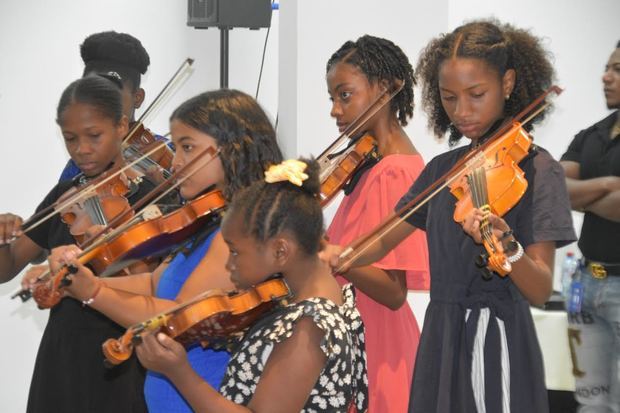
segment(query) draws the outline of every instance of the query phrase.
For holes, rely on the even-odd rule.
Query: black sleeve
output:
[[[39,225],[31,229],[26,229],[25,235],[27,236],[39,246],[44,249],[50,249],[49,240],[51,231],[53,230],[53,221],[59,217],[53,217],[48,219],[47,219]],[[46,196],[36,209],[35,214],[45,209],[56,202],[63,193],[71,187],[71,181],[63,181],[65,182],[58,183]],[[49,211],[36,219],[32,223],[34,225],[37,221],[53,211],[51,208]]]
[[[395,211],[399,211],[418,195],[434,182],[432,170],[434,164],[432,160],[429,164],[427,164],[408,191],[399,201],[396,206]],[[406,222],[419,229],[426,230],[426,222],[428,211],[428,203],[426,203],[413,213],[406,218]]]
[[[535,158],[526,174],[529,185],[527,192],[519,206],[519,217],[515,234],[520,243],[525,247],[531,244],[542,242],[554,241],[557,248],[570,244],[577,239],[574,229],[569,198],[567,191],[563,167],[542,149],[538,149],[542,151]]]
[[[577,134],[569,145],[567,150],[561,157],[560,161],[571,161],[580,163],[581,158],[581,154],[584,142],[586,135],[586,131],[582,131]]]

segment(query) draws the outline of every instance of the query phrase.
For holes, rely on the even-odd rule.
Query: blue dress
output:
[[[176,255],[162,274],[156,292],[156,297],[173,300],[189,276],[209,250],[212,240],[219,230],[215,230],[186,256],[182,252]],[[192,412],[191,407],[174,386],[165,376],[148,370],[144,387],[144,391],[149,413],[164,412],[168,413],[185,412]],[[216,351],[209,349],[203,349],[199,344],[187,349],[187,354],[190,364],[197,373],[212,386],[217,389],[220,385],[228,364],[229,353],[225,351]]]

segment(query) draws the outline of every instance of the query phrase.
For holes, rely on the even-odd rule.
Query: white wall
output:
[[[620,38],[616,16],[620,15],[620,2],[613,0],[582,1],[578,0],[510,1],[441,0],[424,2],[407,0],[281,0],[281,11],[274,14],[259,100],[275,119],[279,107],[279,126],[280,140],[288,156],[318,154],[338,133],[329,113],[329,102],[324,79],[326,59],[345,41],[367,33],[388,38],[401,46],[414,63],[421,48],[436,34],[451,30],[466,19],[492,15],[532,29],[536,34],[547,37],[547,44],[554,54],[560,83],[567,90],[557,101],[557,110],[536,133],[536,140],[557,156],[561,155],[574,133],[606,115],[600,79],[603,67],[614,45]],[[194,74],[147,126],[160,133],[167,131],[167,119],[171,111],[186,98],[219,85],[219,34],[216,30],[198,31],[186,26],[186,2],[165,0],[47,1],[3,0],[0,4],[0,118],[2,122],[0,172],[5,178],[0,180],[0,211],[28,215],[54,183],[67,158],[54,118],[56,104],[61,92],[69,82],[80,76],[82,67],[77,47],[88,34],[109,29],[128,32],[141,39],[151,56],[152,63],[143,85],[147,91],[147,101],[156,94],[186,56],[196,58]],[[32,304],[22,305],[7,298],[19,285],[17,279],[0,287],[0,330],[4,332],[0,357],[0,410],[4,412],[23,412],[36,351],[47,313],[35,309]],[[236,28],[230,35],[230,86],[254,95],[265,33]],[[417,110],[413,122],[406,130],[427,161],[447,146],[436,142],[426,130],[426,118]],[[412,301],[418,318],[423,313],[424,299],[416,296]]]

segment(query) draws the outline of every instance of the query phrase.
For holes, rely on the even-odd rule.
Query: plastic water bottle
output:
[[[570,251],[566,253],[566,256],[562,264],[561,272],[561,276],[562,294],[567,301],[571,294],[571,285],[573,277],[577,270],[578,266],[578,262],[577,258],[573,252]]]

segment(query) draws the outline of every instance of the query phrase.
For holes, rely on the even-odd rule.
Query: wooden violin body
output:
[[[371,157],[378,157],[376,140],[369,135],[364,135],[347,148],[343,153],[337,155],[337,160],[333,161],[328,157],[323,157],[318,159],[321,170],[320,174],[321,188],[320,194],[322,207],[327,205],[343,187],[362,164]]]
[[[155,138],[155,135],[140,122],[137,122],[124,142],[123,154],[127,159],[132,160],[140,157],[144,154],[152,151],[162,142]],[[167,145],[163,145],[161,148],[154,151],[147,157],[139,161],[137,165],[144,173],[148,172],[150,168],[155,167],[161,168],[163,173],[163,178],[166,179],[170,176],[170,171],[174,154]]]
[[[147,257],[158,256],[185,241],[192,235],[202,229],[212,221],[217,220],[221,211],[225,206],[225,200],[220,191],[212,191],[197,198],[170,214],[162,215],[157,207],[151,206],[147,213],[146,220],[107,235],[105,240],[96,245],[78,257],[79,261],[84,264],[95,262],[101,276],[106,276],[114,274],[127,266]],[[62,297],[62,290],[66,283],[67,270],[64,268],[47,281],[35,284],[32,294],[40,308],[50,308],[57,304]]]
[[[488,201],[492,213],[499,216],[503,216],[517,203],[526,191],[528,184],[523,172],[518,165],[529,152],[532,142],[531,137],[518,125],[514,125],[506,134],[496,140],[483,151],[484,158],[482,162],[485,170],[487,183]],[[454,218],[456,222],[462,222],[467,214],[473,209],[470,189],[466,177],[472,170],[467,168],[450,187],[450,191],[458,200],[455,207]]]
[[[71,234],[80,245],[88,235],[89,229],[96,225],[103,226],[121,214],[126,214],[126,220],[133,216],[132,208],[125,196],[129,193],[131,184],[128,177],[123,173],[118,173],[118,167],[106,171],[88,182],[77,187],[73,187],[64,193],[57,201],[60,205],[67,205],[60,209],[61,220],[68,225]],[[86,192],[74,202],[69,201],[82,191]],[[103,180],[107,181],[93,190],[89,190]]]
[[[101,273],[102,277],[113,274],[133,263],[146,257],[160,256],[167,253],[173,248],[186,241],[194,234],[212,223],[217,223],[226,204],[225,199],[219,189],[200,196],[182,206],[176,210],[167,214],[135,224],[116,236],[107,247],[111,252],[109,256],[114,258],[107,261],[105,268]]]
[[[454,215],[455,222],[463,222],[468,214],[475,208],[481,209],[486,216],[493,214],[499,216],[505,215],[513,206],[517,204],[527,189],[528,184],[523,172],[518,165],[529,152],[532,142],[531,138],[519,123],[515,123],[509,130],[486,147],[481,153],[470,159],[469,164],[456,178],[450,186],[450,191],[457,199]],[[486,253],[480,256],[478,261],[480,267],[485,267],[501,276],[506,276],[511,272],[512,268],[504,253],[504,249],[501,243],[493,233],[493,228],[485,217],[480,225],[481,234]],[[490,274],[485,274],[485,278],[489,278]]]
[[[118,339],[108,339],[102,346],[107,362],[113,365],[117,365],[128,359],[132,354],[134,345],[140,341],[142,335],[161,331],[180,342],[187,347],[199,343],[205,347],[214,342],[221,343],[225,342],[233,335],[241,332],[254,323],[259,317],[290,297],[291,293],[285,281],[279,277],[264,282],[248,290],[225,293],[218,290],[209,291],[188,302],[139,324],[130,327],[124,335]]]

